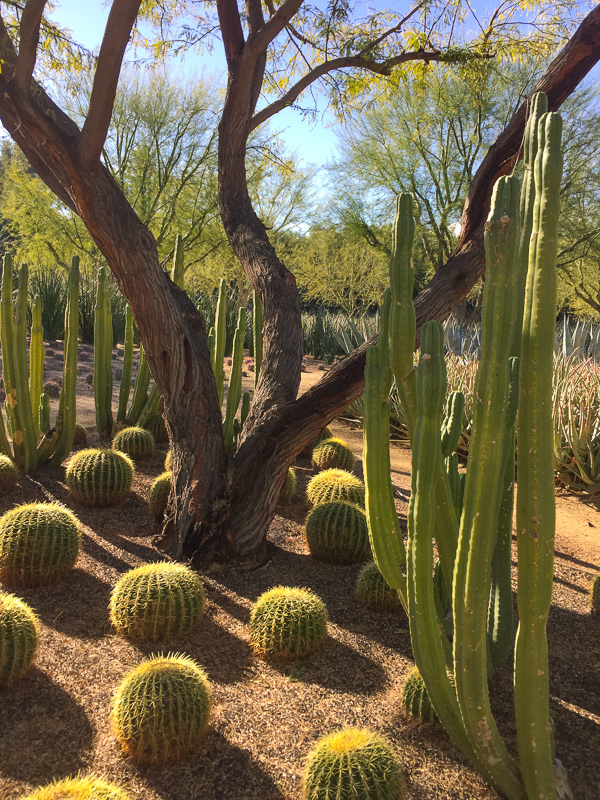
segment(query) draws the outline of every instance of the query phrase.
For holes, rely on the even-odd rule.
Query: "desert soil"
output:
[[[138,462],[132,494],[119,508],[87,509],[70,500],[64,484],[64,468],[44,468],[30,476],[22,476],[14,493],[0,499],[0,513],[22,502],[57,499],[70,507],[82,521],[83,547],[74,571],[58,585],[25,590],[6,586],[33,606],[41,619],[41,640],[33,667],[17,684],[0,692],[0,799],[23,799],[33,787],[78,772],[99,774],[122,786],[135,800],[300,800],[303,767],[308,753],[320,736],[348,724],[376,729],[390,740],[406,774],[407,799],[487,800],[494,797],[438,725],[421,725],[405,716],[399,699],[403,680],[413,665],[407,623],[402,614],[381,616],[365,610],[353,598],[354,581],[362,565],[332,567],[310,557],[301,526],[307,511],[303,490],[312,474],[308,460],[297,461],[298,491],[290,503],[281,508],[269,531],[268,560],[263,565],[215,565],[204,574],[209,606],[197,629],[183,639],[149,647],[129,642],[112,631],[106,610],[112,588],[125,570],[162,557],[151,542],[159,530],[146,510],[150,484],[163,469],[164,445],[148,461]],[[600,621],[590,615],[588,594],[591,577],[600,570],[600,515],[596,506],[558,491],[555,584],[548,632],[551,669],[551,706],[556,713],[556,750],[568,773],[576,800],[600,800]],[[187,653],[206,669],[213,685],[214,704],[209,731],[198,754],[168,767],[137,766],[121,754],[109,721],[112,696],[124,675],[147,655],[161,651]],[[323,598],[330,616],[329,641],[321,653],[280,667],[253,656],[246,626],[257,595],[276,585],[308,586]],[[492,701],[500,726],[514,751],[510,669],[503,669],[492,680]],[[84,378],[91,369],[90,348],[81,348],[78,420],[88,427],[90,444],[96,444],[92,390]],[[395,443],[391,449],[398,513],[405,519],[410,478],[410,451]],[[358,428],[334,421],[332,431],[346,440],[358,457],[356,472],[361,475],[362,438]],[[318,364],[308,359],[302,378],[302,391],[322,375]],[[48,378],[61,371],[61,358],[48,359]],[[250,389],[252,373],[243,380]]]

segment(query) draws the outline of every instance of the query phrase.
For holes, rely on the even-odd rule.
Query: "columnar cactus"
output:
[[[131,800],[131,796],[119,787],[92,776],[63,779],[37,789],[31,794],[23,800]]]
[[[36,615],[26,603],[13,595],[0,591],[0,688],[6,687],[20,678],[30,666],[34,656],[38,639],[38,623]]]
[[[127,416],[127,407],[131,390],[131,384],[133,360],[133,334],[134,330],[133,315],[128,304],[126,307],[126,315],[122,371],[119,392],[119,398],[117,414],[117,423],[121,423],[125,421]]]
[[[281,490],[278,501],[278,505],[284,505],[290,502],[294,495],[296,490],[297,478],[295,471],[291,466],[287,473],[285,482]]]
[[[15,486],[18,480],[18,472],[14,464],[8,456],[0,454],[0,495],[8,492]]]
[[[112,722],[116,737],[125,753],[138,762],[148,762],[158,764],[179,761],[197,750],[208,726],[211,704],[211,689],[206,673],[191,659],[183,655],[156,656],[143,662],[126,676],[115,695],[112,710]]]
[[[307,499],[312,506],[331,501],[344,500],[364,508],[365,496],[365,488],[363,482],[352,474],[340,469],[329,469],[321,472],[312,478],[307,487]]]
[[[590,589],[590,595],[591,609],[592,613],[596,615],[600,615],[600,575],[596,575],[592,582]]]
[[[352,503],[340,501],[317,504],[308,515],[305,524],[306,539],[311,554],[320,560],[341,565],[359,562],[370,558],[371,554],[366,517],[364,511]]]
[[[375,562],[371,561],[363,567],[358,576],[355,587],[355,596],[360,603],[375,612],[384,613],[395,612],[402,608],[397,591],[389,586],[381,574]]]
[[[402,691],[402,703],[407,713],[411,716],[431,723],[437,721],[437,717],[433,708],[423,679],[417,667],[414,667],[409,674],[404,684]]]
[[[54,583],[64,577],[72,568],[78,555],[81,537],[78,519],[73,513],[59,503],[31,503],[14,508],[3,515],[0,519],[0,580],[10,584],[17,584],[23,586],[34,586]]]
[[[239,308],[238,322],[234,339],[232,363],[227,394],[225,418],[223,422],[223,435],[226,449],[233,449],[233,431],[235,418],[241,397],[242,383],[243,348],[244,344],[246,317],[246,310],[243,306]]]
[[[43,392],[43,376],[45,351],[43,337],[41,298],[37,293],[31,306],[32,320],[30,339],[29,362],[29,389],[32,407],[36,443],[40,435],[38,408],[40,404],[40,399]]]
[[[71,496],[78,502],[84,505],[100,507],[116,505],[124,500],[131,490],[134,472],[134,467],[130,458],[121,452],[101,448],[82,450],[72,457],[67,467],[66,474],[66,485]]]
[[[142,459],[153,454],[155,449],[155,445],[154,438],[150,432],[142,427],[135,426],[126,428],[117,433],[113,440],[112,445],[113,450],[124,453],[133,459]]]
[[[309,755],[304,780],[304,800],[400,800],[404,795],[404,778],[398,762],[390,745],[380,736],[368,730],[352,728],[347,728],[321,738]]]
[[[113,424],[112,409],[112,394],[113,384],[112,361],[113,334],[112,327],[112,315],[110,297],[107,287],[106,269],[102,266],[98,272],[98,282],[94,321],[94,389],[97,429],[101,438],[109,438]]]
[[[151,487],[149,498],[149,509],[151,514],[155,521],[160,523],[164,516],[167,507],[171,489],[172,475],[171,471],[166,471],[156,478]]]
[[[335,468],[341,469],[349,472],[354,468],[355,458],[353,452],[343,440],[336,438],[331,438],[320,441],[312,450],[312,468],[319,471]]]
[[[263,593],[257,600],[252,611],[249,626],[251,644],[256,654],[276,660],[283,661],[306,655],[320,648],[327,637],[328,614],[323,601],[310,590],[280,586]]]
[[[196,572],[183,564],[165,562],[143,565],[124,574],[113,590],[109,607],[111,620],[118,632],[129,638],[150,641],[168,637],[180,636],[192,629],[199,621],[205,609],[205,594],[203,582]]]
[[[140,417],[148,399],[148,391],[151,375],[149,365],[145,357],[143,346],[140,344],[139,353],[138,367],[133,389],[133,394],[130,408],[127,414],[126,421],[130,426],[134,426],[138,424]]]
[[[144,423],[144,427],[151,433],[157,443],[160,444],[168,443],[169,439],[164,417],[159,412],[150,416],[148,420]]]

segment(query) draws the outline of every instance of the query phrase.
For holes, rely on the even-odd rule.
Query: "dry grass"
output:
[[[183,640],[146,647],[132,644],[111,631],[107,608],[111,589],[126,569],[161,558],[149,542],[156,530],[146,506],[150,483],[162,470],[164,447],[151,460],[139,463],[132,496],[119,508],[98,510],[75,505],[66,494],[63,469],[43,469],[30,478],[22,478],[15,493],[1,500],[0,513],[20,502],[53,498],[67,503],[83,522],[83,550],[73,572],[57,586],[15,592],[34,607],[42,620],[41,642],[33,668],[19,683],[0,693],[0,798],[18,800],[33,786],[80,771],[97,773],[127,789],[137,800],[299,800],[304,760],[317,738],[346,724],[375,728],[392,742],[407,776],[407,796],[412,799],[482,800],[496,797],[469,767],[440,727],[415,724],[404,716],[398,696],[404,678],[413,665],[407,623],[401,616],[380,616],[362,609],[353,598],[353,588],[360,566],[334,567],[310,559],[300,524],[307,510],[302,495],[310,474],[307,462],[299,462],[297,497],[280,511],[269,532],[269,561],[255,570],[233,565],[214,566],[205,576],[209,608],[197,629]],[[600,791],[600,622],[589,617],[587,593],[590,574],[599,568],[593,563],[567,555],[557,558],[554,602],[550,621],[551,703],[557,714],[557,752],[567,768],[577,800],[599,800]],[[185,652],[205,667],[214,687],[214,708],[210,728],[200,753],[177,765],[164,767],[137,766],[122,755],[109,726],[111,698],[123,675],[148,654],[162,651]],[[252,655],[246,630],[252,604],[259,594],[277,584],[311,587],[325,601],[331,618],[329,641],[321,653],[278,667]],[[510,734],[511,679],[508,670],[493,679],[494,704],[502,729]]]

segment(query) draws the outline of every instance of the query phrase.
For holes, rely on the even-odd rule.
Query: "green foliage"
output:
[[[155,521],[160,523],[163,519],[168,503],[172,480],[172,472],[166,471],[157,477],[151,487],[149,498],[149,509],[151,514]]]
[[[124,453],[134,459],[140,459],[153,455],[155,448],[154,438],[151,432],[145,428],[133,426],[124,429],[117,433],[112,442],[112,448],[116,451]]]
[[[596,615],[600,615],[600,575],[596,575],[593,580],[590,589],[590,595],[591,609],[592,613]]]
[[[17,680],[27,671],[34,657],[38,639],[38,623],[36,615],[26,603],[13,595],[0,591],[0,689],[8,686]]]
[[[329,469],[323,471],[312,478],[307,487],[307,499],[312,506],[331,501],[342,500],[364,508],[365,500],[365,487],[363,482],[352,474],[340,469]]]
[[[391,588],[385,580],[375,562],[371,561],[363,567],[358,576],[355,587],[355,596],[360,603],[373,611],[381,613],[394,612],[400,610],[401,604],[396,590]]]
[[[156,443],[161,444],[168,443],[169,439],[164,417],[160,414],[154,414],[145,422],[144,426],[152,435]]]
[[[0,494],[4,494],[10,491],[16,484],[18,480],[18,472],[14,464],[9,457],[3,454],[0,454]]]
[[[355,458],[353,452],[343,440],[336,438],[331,438],[320,441],[313,449],[312,454],[312,466],[314,470],[321,471],[328,469],[336,468],[350,472],[354,468]]]
[[[409,715],[430,723],[437,721],[437,717],[433,708],[423,679],[417,667],[414,667],[409,674],[403,687],[402,694],[402,702],[405,709]]]
[[[304,796],[306,800],[400,800],[404,795],[404,778],[392,748],[382,737],[366,729],[346,728],[321,738],[309,755],[304,780]]]
[[[134,467],[130,458],[122,452],[100,448],[96,449],[91,448],[81,451],[71,458],[66,470],[66,486],[72,498],[84,505],[99,507],[103,507],[116,505],[124,500],[130,492],[134,473]]]
[[[285,481],[280,493],[278,501],[278,505],[285,505],[290,502],[294,495],[296,490],[297,481],[296,472],[291,466],[287,472]]]
[[[309,654],[320,648],[327,636],[328,615],[324,604],[318,596],[308,589],[283,587],[279,586],[264,593],[257,599],[251,614],[249,625],[251,645],[257,654],[277,660],[284,661]]]
[[[17,584],[23,586],[36,586],[54,583],[67,575],[75,563],[79,550],[81,538],[78,519],[73,513],[59,503],[32,503],[16,507],[3,515],[0,519],[0,580],[10,584]]]
[[[85,777],[66,778],[39,788],[23,800],[131,800],[131,796],[119,787],[92,776]]]
[[[348,502],[337,501],[320,503],[309,512],[305,524],[306,538],[311,555],[321,560],[336,564],[351,564],[369,559],[371,554],[366,517],[362,509]]]
[[[165,562],[143,565],[124,574],[112,591],[109,608],[111,620],[118,632],[129,638],[149,641],[180,636],[188,632],[198,623],[205,609],[205,593],[202,581],[196,572],[183,564]]]
[[[299,455],[299,457],[306,458],[311,458],[314,447],[322,441],[326,439],[330,439],[333,435],[329,427],[326,426],[315,438],[303,449]]]
[[[160,764],[180,761],[198,748],[208,726],[211,703],[211,689],[206,673],[189,657],[177,654],[152,658],[143,662],[126,676],[114,697],[112,711],[112,723],[115,734],[124,752],[136,761]]]

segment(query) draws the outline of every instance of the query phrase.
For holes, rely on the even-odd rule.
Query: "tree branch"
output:
[[[245,42],[239,13],[236,0],[217,0],[217,7],[219,22],[227,63],[229,68],[236,62],[244,48]]]
[[[83,126],[79,149],[83,163],[89,166],[98,164],[109,127],[123,58],[142,0],[113,0],[105,30],[95,73],[87,117]]]
[[[19,35],[19,50],[14,79],[17,87],[24,92],[29,92],[31,80],[37,57],[37,48],[39,41],[40,27],[46,0],[27,0],[21,19]]]
[[[257,34],[249,38],[247,45],[250,58],[256,58],[260,53],[264,53],[269,45],[283,29],[297,12],[305,0],[285,0],[275,13],[257,33]]]

